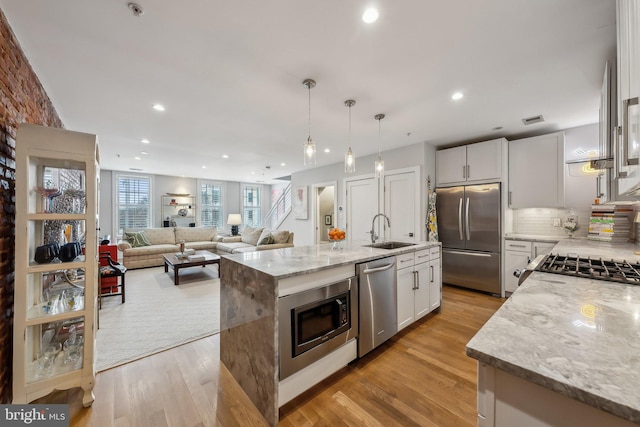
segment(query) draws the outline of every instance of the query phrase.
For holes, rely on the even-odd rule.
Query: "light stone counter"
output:
[[[592,406],[636,423],[640,423],[640,309],[640,286],[630,285],[544,273],[534,271],[472,339],[467,345],[467,355],[487,364]],[[634,245],[613,245],[585,240],[568,239],[559,243],[552,252],[640,262],[640,256],[633,255]]]
[[[351,275],[355,275],[355,264],[372,260],[430,248],[441,243],[422,242],[412,246],[390,250],[365,247],[367,241],[349,243],[341,241],[342,249],[334,250],[330,244],[269,250],[221,256],[220,265],[221,322],[220,343],[220,359],[270,425],[278,425],[279,357],[278,316],[278,304],[279,286],[282,280],[308,274],[312,277],[322,275],[323,270],[338,269],[353,266]]]
[[[440,242],[419,242],[414,245],[391,250],[366,247],[371,242],[363,241],[347,242],[339,242],[343,249],[332,249],[333,243],[326,243],[310,246],[295,247],[264,251],[259,251],[225,255],[223,257],[278,279],[320,271],[324,269],[337,267],[350,264],[365,262],[375,259],[407,253],[440,245]]]
[[[505,240],[528,241],[538,242],[545,243],[555,243],[563,240],[567,237],[549,236],[535,235],[531,235],[511,233],[507,233],[505,236]]]

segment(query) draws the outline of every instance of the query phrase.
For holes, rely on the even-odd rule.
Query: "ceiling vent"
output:
[[[536,123],[543,122],[544,120],[543,116],[541,115],[531,117],[522,119],[522,123],[523,121],[524,125],[528,125]]]

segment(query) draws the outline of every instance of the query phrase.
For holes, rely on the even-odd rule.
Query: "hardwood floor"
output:
[[[433,314],[404,330],[380,347],[292,401],[280,409],[280,426],[331,426],[335,425],[370,426],[476,426],[476,362],[465,355],[465,344],[500,306],[504,300],[446,285],[443,289],[443,305],[441,313]],[[36,403],[70,403],[71,426],[243,426],[266,425],[219,361],[219,339],[216,335],[98,374],[94,390],[96,399],[91,409],[82,409],[80,389],[54,393]]]

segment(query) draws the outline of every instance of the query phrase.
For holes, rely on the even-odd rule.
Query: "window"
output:
[[[255,186],[245,185],[243,188],[243,226],[257,227],[261,225],[261,205],[260,198],[261,186]]]
[[[201,227],[214,227],[219,230],[224,230],[223,205],[223,185],[215,183],[202,183],[200,187],[201,189]]]
[[[151,228],[151,179],[147,176],[132,176],[118,175],[116,188],[117,194],[116,198],[117,202],[117,226],[120,235],[124,229],[137,228]]]

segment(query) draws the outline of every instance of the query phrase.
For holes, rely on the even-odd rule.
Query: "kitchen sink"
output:
[[[416,245],[415,243],[401,242],[392,241],[389,241],[385,242],[376,243],[369,245],[365,245],[365,247],[369,247],[383,249],[395,249],[410,246]]]

